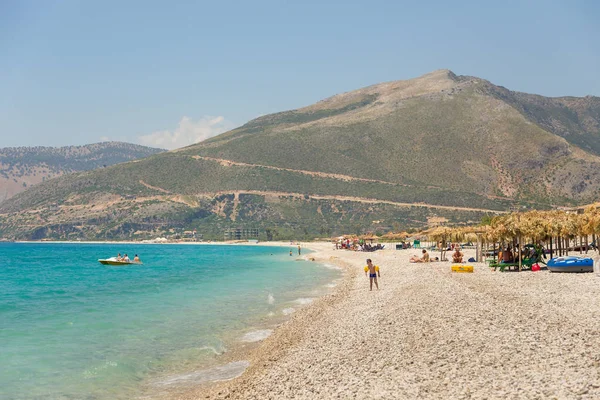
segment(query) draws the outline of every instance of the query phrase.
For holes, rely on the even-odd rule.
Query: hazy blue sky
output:
[[[383,81],[413,78],[436,69],[449,68],[458,74],[477,76],[515,90],[552,96],[600,94],[600,2],[592,0],[550,1],[416,1],[226,1],[103,1],[0,0],[0,146],[86,144],[110,139],[172,147],[210,136],[260,115],[304,106],[329,96]]]

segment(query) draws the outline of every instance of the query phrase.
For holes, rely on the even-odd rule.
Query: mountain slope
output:
[[[79,235],[86,237],[140,237],[193,228],[216,237],[227,227],[252,226],[280,232],[280,236],[313,236],[319,233],[419,227],[435,216],[457,222],[477,219],[489,211],[500,212],[516,207],[548,208],[553,204],[570,205],[596,201],[600,190],[600,158],[595,149],[600,149],[598,98],[547,98],[510,91],[478,78],[457,75],[442,69],[412,80],[383,83],[337,95],[301,109],[263,116],[210,140],[135,162],[68,176],[36,187],[0,205],[0,230],[6,235],[33,237]],[[83,228],[72,232],[73,224]]]
[[[162,150],[133,144],[117,142],[105,142],[81,146],[69,146],[57,148],[51,147],[26,147],[0,148],[0,202],[9,198],[33,185],[61,175],[78,171],[86,171],[146,157],[164,151]]]
[[[489,94],[509,104],[525,116],[529,120],[535,123],[547,131],[556,134],[571,143],[593,154],[600,155],[600,97],[587,96],[583,98],[569,97],[550,98],[531,94],[510,91],[505,88],[487,84],[486,88]]]
[[[477,193],[527,199],[539,197],[583,201],[596,196],[599,188],[594,179],[597,175],[598,158],[582,152],[576,145],[582,141],[600,148],[600,134],[592,128],[600,119],[587,115],[579,120],[571,115],[578,124],[590,126],[590,131],[570,142],[564,139],[575,137],[575,133],[551,132],[545,126],[562,117],[551,106],[547,106],[547,113],[555,119],[536,120],[497,96],[501,89],[477,78],[459,77],[448,71],[437,71],[414,80],[387,83],[336,96],[303,109],[259,118],[235,130],[208,141],[183,149],[184,153],[251,163],[259,161],[263,164],[300,169],[306,167],[329,173],[345,173],[359,177],[376,177],[393,182],[411,182],[464,190]],[[515,93],[513,103],[522,109],[526,107],[523,95]],[[587,178],[584,188],[577,179],[567,178],[576,174]]]

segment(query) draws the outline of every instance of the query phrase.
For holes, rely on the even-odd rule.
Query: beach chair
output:
[[[500,268],[500,272],[504,272],[508,267],[509,272],[513,268],[518,269],[519,265],[518,261],[517,263],[512,262],[514,263],[490,263],[489,266],[490,268],[494,268],[494,272],[495,271]],[[532,265],[537,262],[536,261],[535,259],[524,259],[521,263],[521,268],[522,270],[527,269],[531,269]]]

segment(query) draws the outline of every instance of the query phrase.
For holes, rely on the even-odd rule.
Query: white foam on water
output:
[[[246,333],[241,339],[242,342],[257,342],[265,339],[271,335],[273,331],[274,330],[267,329],[265,330],[259,330]]]
[[[98,366],[92,367],[83,371],[83,378],[86,379],[93,379],[97,377],[102,371],[108,369],[108,368],[117,367],[119,363],[112,361],[106,361],[105,363],[101,364]]]
[[[294,303],[301,305],[304,305],[312,303],[314,300],[314,298],[299,298],[295,300],[294,299]]]
[[[273,295],[270,293],[269,293],[267,301],[269,305],[270,303],[271,305],[275,303],[275,299]]]
[[[275,316],[275,313],[274,312],[270,312],[266,315],[269,317],[271,317]]]
[[[328,269],[338,270],[342,270],[342,268],[336,265],[325,263],[326,264],[322,264],[322,266]]]
[[[331,282],[333,283],[326,284],[325,287],[332,288],[336,287],[337,285],[337,283]]]
[[[220,355],[226,352],[226,350],[223,346],[219,349],[214,348],[216,347],[208,346],[203,346],[198,349],[200,350],[206,350],[216,355]]]
[[[186,374],[176,375],[154,382],[154,385],[158,386],[179,385],[196,385],[201,383],[219,381],[231,380],[241,375],[250,364],[249,361],[242,361],[232,362],[222,366],[201,370]]]
[[[285,315],[289,315],[295,312],[296,310],[293,308],[286,308],[282,310],[282,313]]]

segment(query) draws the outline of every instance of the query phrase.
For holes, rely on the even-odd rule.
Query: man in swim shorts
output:
[[[374,265],[373,264],[371,259],[367,259],[367,266],[364,267],[365,275],[369,274],[370,284],[370,291],[372,291],[373,282],[375,282],[375,284],[378,291],[379,287],[378,289],[378,283],[377,279],[378,275],[380,277],[379,267]]]
[[[456,263],[462,263],[463,261],[463,254],[460,250],[460,247],[456,246],[455,248],[455,252],[453,254],[453,262]]]

